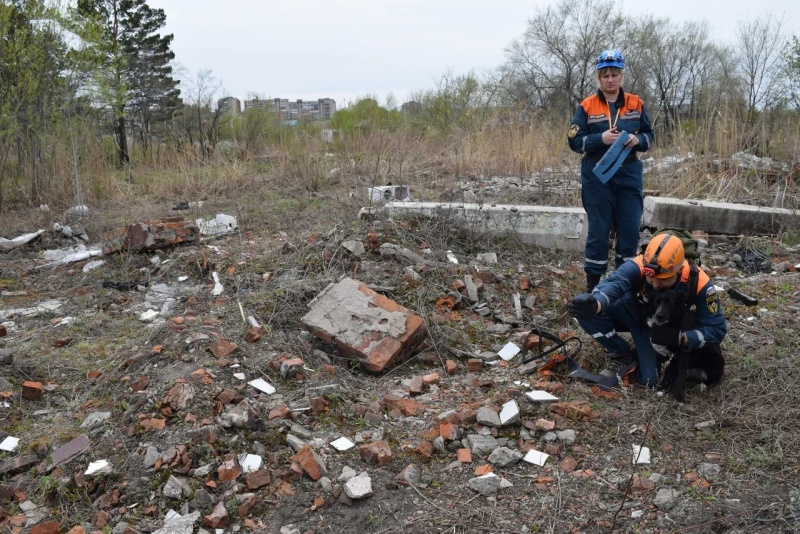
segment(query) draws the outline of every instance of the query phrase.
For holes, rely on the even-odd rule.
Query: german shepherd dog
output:
[[[659,365],[669,362],[662,374],[661,386],[665,389],[674,383],[676,399],[680,402],[685,402],[685,384],[687,379],[708,386],[721,382],[724,372],[724,358],[719,344],[708,344],[696,350],[689,352],[680,347],[670,347],[654,344],[653,347],[660,356]],[[686,292],[669,289],[655,292],[648,298],[648,314],[647,323],[649,327],[665,325],[675,326],[682,331],[694,329],[694,314],[688,310],[685,303]]]

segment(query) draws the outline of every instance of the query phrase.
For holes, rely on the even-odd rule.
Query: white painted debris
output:
[[[212,291],[212,295],[217,296],[223,293],[224,289],[219,279],[218,274],[217,272],[212,272],[212,277],[215,283],[214,287]]]
[[[159,316],[159,312],[154,310],[149,309],[141,314],[139,318],[140,322],[152,322],[155,318]]]
[[[67,316],[67,317],[62,318],[59,322],[52,326],[56,327],[68,325],[74,322],[75,318],[71,316]]]
[[[238,372],[233,374],[234,377],[240,380],[244,380],[246,377],[247,376],[243,373]]]
[[[238,227],[238,223],[235,217],[224,214],[217,214],[213,220],[197,219],[196,223],[202,235],[220,235],[229,233],[235,231]]]
[[[497,253],[480,253],[476,255],[476,260],[481,262],[485,264],[495,264],[498,262]]]
[[[98,460],[90,463],[84,475],[87,476],[97,476],[101,475],[110,474],[112,471],[110,463],[106,460]]]
[[[523,319],[521,301],[521,297],[519,293],[514,293],[513,298],[514,305],[515,311],[515,316],[519,319]]]
[[[532,449],[528,451],[528,452],[523,459],[523,461],[540,466],[544,466],[549,456],[548,454],[543,452]]]
[[[714,419],[710,419],[712,420],[708,420],[695,424],[694,427],[695,429],[700,430],[704,428],[714,427],[716,423]]]
[[[531,401],[536,402],[551,402],[559,400],[558,397],[554,396],[548,392],[541,390],[532,390],[534,391],[527,392],[526,395]]]
[[[276,388],[263,379],[259,378],[252,381],[248,382],[248,386],[249,385],[269,395],[270,395],[276,392]]]
[[[335,448],[335,449],[341,452],[348,450],[353,447],[354,447],[354,443],[345,437],[340,437],[329,444]]]
[[[178,279],[179,282],[183,282],[187,280],[188,280],[189,277],[187,276],[179,276]]]
[[[256,328],[260,328],[261,326],[255,318],[256,317],[250,316],[248,316],[248,322],[252,327]]]
[[[54,265],[57,264],[72,263],[85,260],[97,256],[103,256],[102,250],[98,249],[88,249],[83,244],[65,249],[48,250],[43,252],[43,257]]]
[[[640,518],[644,515],[644,510],[632,510],[631,513],[631,518],[635,519]]]
[[[389,185],[385,186],[368,187],[367,189],[368,196],[371,202],[386,201],[410,201],[411,199],[408,185]]]
[[[201,513],[199,511],[195,511],[190,514],[182,516],[173,510],[170,509],[165,517],[162,528],[153,532],[153,534],[191,534],[194,530],[194,524],[201,517]]]
[[[66,210],[65,213],[67,215],[72,215],[85,216],[89,214],[91,210],[87,206],[83,205],[78,205],[73,207]]]
[[[499,415],[501,425],[511,424],[518,421],[520,417],[520,412],[519,407],[516,401],[512,399],[503,405]]]
[[[363,472],[352,478],[345,483],[343,488],[346,495],[352,499],[356,500],[369,497],[373,495],[371,484],[371,479],[366,472]]]
[[[104,260],[95,260],[93,261],[87,262],[84,266],[82,270],[85,274],[101,266],[107,262]]]
[[[513,343],[514,342],[509,342],[497,353],[503,360],[507,361],[511,359],[515,356],[521,351],[520,347]]]
[[[650,464],[650,450],[648,447],[632,444],[633,460],[633,465],[642,464]]]
[[[12,239],[0,238],[0,250],[7,251],[22,245],[26,244],[45,232],[45,230],[39,230],[36,232],[21,235],[17,237]]]
[[[249,473],[257,471],[261,468],[263,460],[261,456],[252,454],[243,454],[239,456],[239,462],[241,466],[244,473]]]
[[[7,436],[0,444],[0,450],[10,452],[14,451],[17,447],[19,443],[20,439],[15,437]]]
[[[449,250],[446,251],[446,256],[449,262],[453,263],[454,264],[459,264],[458,260],[454,254]]]
[[[31,316],[43,313],[50,312],[50,313],[58,311],[63,306],[63,302],[55,299],[50,299],[29,308],[9,309],[0,309],[0,320],[5,320],[5,319],[17,316]]]

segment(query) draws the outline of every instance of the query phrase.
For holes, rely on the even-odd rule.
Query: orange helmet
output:
[[[643,255],[643,274],[648,277],[653,277],[661,279],[670,278],[680,271],[683,265],[685,258],[683,244],[679,237],[669,234],[656,234],[650,241]]]

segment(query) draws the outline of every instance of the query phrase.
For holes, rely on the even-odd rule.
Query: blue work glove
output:
[[[680,347],[681,333],[677,327],[666,325],[657,325],[650,328],[650,338],[652,344],[661,345],[671,347]]]
[[[574,298],[569,305],[570,314],[577,319],[590,320],[597,314],[598,304],[597,300],[590,293],[583,293]]]

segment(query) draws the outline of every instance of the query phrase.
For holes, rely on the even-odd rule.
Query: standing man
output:
[[[619,50],[606,50],[600,54],[596,63],[597,79],[600,87],[596,93],[583,100],[572,119],[568,135],[570,149],[583,155],[581,164],[582,202],[588,218],[588,236],[586,241],[584,266],[587,282],[587,292],[591,292],[607,269],[610,232],[613,226],[616,232],[616,247],[615,268],[636,255],[643,207],[643,188],[642,165],[635,153],[649,150],[653,140],[653,131],[642,100],[635,94],[625,93],[621,86],[624,76],[625,60]],[[622,131],[628,132],[624,147],[632,149],[620,168],[604,183],[593,172],[595,166],[609,148],[620,136]]]

